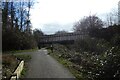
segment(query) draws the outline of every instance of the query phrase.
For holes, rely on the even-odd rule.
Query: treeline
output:
[[[95,37],[99,39],[103,39],[111,43],[111,45],[118,46],[120,46],[120,25],[116,25],[115,23],[115,25],[107,27],[108,28],[97,29],[93,29],[91,30],[89,35],[92,37]]]
[[[95,15],[90,16],[92,15],[88,16],[77,22],[74,27],[74,31],[77,32],[82,32],[88,35],[89,37],[85,39],[81,40],[83,39],[80,39],[76,40],[76,50],[77,48],[80,52],[80,48],[84,48],[82,49],[87,50],[93,52],[96,50],[96,52],[100,53],[102,50],[103,49],[107,50],[106,49],[106,48],[104,47],[111,47],[116,46],[120,46],[120,25],[114,24],[115,25],[111,25],[105,28],[104,26],[104,22],[98,17]],[[101,44],[105,45],[106,46],[102,46]],[[98,50],[97,48],[98,46]]]
[[[29,2],[2,2],[2,50],[4,51],[19,50],[30,49],[37,48],[37,43],[38,43],[36,38],[35,37],[36,35],[38,36],[39,33],[39,32],[43,34],[40,30],[36,30],[32,31],[31,29],[32,25],[30,19],[30,10],[34,3],[32,0],[29,0]],[[36,34],[36,33],[38,33],[38,34]],[[35,35],[34,34],[35,32]]]

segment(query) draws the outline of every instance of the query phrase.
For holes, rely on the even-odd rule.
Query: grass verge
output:
[[[27,70],[28,72],[28,61],[30,61],[32,57],[30,56],[32,55],[26,54],[14,54],[16,57],[17,58],[21,60],[24,60],[25,62],[24,67],[21,73],[21,77],[19,78],[24,78],[26,75]]]
[[[11,53],[17,53],[28,52],[32,52],[38,50],[37,47],[36,49],[32,49],[24,50],[20,50],[8,51],[3,52],[3,54],[6,53],[6,54]]]
[[[31,55],[27,54],[14,54],[15,57],[20,60],[24,60],[26,62],[30,60],[31,59]]]
[[[21,74],[20,78],[24,78],[28,69],[26,66],[27,65],[25,65],[21,73]]]
[[[26,73],[26,72],[28,69],[28,61],[30,61],[31,57],[31,55],[27,54],[3,54],[3,58],[2,56],[3,60],[2,62],[3,70],[3,77],[6,76],[7,78],[11,78],[10,77],[13,73],[17,67],[21,60],[24,60],[25,62],[23,70],[21,74],[22,79],[25,75]]]
[[[78,71],[76,67],[77,65],[64,58],[58,57],[60,56],[56,54],[58,53],[52,53],[51,50],[48,49],[48,51],[49,55],[50,55],[55,58],[58,62],[62,64],[67,68],[68,68],[71,73],[75,76],[77,80],[84,80],[81,73]]]

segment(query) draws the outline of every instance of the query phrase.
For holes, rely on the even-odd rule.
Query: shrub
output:
[[[85,80],[107,80],[120,79],[120,56],[119,52],[120,54],[120,49],[118,47],[114,47],[112,48],[109,50],[108,50],[104,53],[100,55],[95,55],[85,54],[82,56],[82,60],[80,65],[81,67],[81,69],[80,69],[85,78],[88,78]]]
[[[109,48],[109,43],[102,39],[100,40],[93,38],[87,38],[85,39],[80,39],[76,40],[74,46],[76,47],[74,49],[78,52],[86,52],[93,53],[93,52],[97,54],[99,54],[103,52],[107,49]]]

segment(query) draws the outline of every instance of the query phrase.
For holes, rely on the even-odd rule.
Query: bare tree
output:
[[[75,32],[85,32],[86,33],[90,31],[88,30],[94,28],[99,29],[103,27],[103,23],[101,19],[95,15],[91,15],[93,16],[89,15],[91,16],[85,17],[76,23],[75,22],[74,28],[73,28]]]
[[[17,16],[20,23],[20,29],[21,31],[25,31],[30,32],[31,25],[30,16],[30,11],[33,5],[34,5],[34,1],[32,0],[27,1],[29,2],[24,2],[21,0],[20,1],[16,6],[17,8],[18,6],[16,13],[18,10],[18,16]]]
[[[15,15],[14,10],[13,2],[11,2],[11,14],[10,12],[11,16],[11,27],[13,28],[14,27],[14,23],[13,23],[15,19],[14,20]]]
[[[19,7],[18,11],[19,10],[18,14],[19,13],[20,25],[20,30],[23,30],[23,25],[24,19],[23,21],[24,17],[24,2],[23,2],[20,0],[19,4],[18,8]]]
[[[111,12],[107,13],[106,18],[106,22],[107,26],[111,26],[115,24],[118,24],[118,10],[116,9],[112,9]]]
[[[3,15],[2,15],[2,19],[3,25],[2,23],[3,29],[7,27],[8,15],[8,9],[9,3],[7,2],[3,2],[3,7],[2,14],[5,14]]]
[[[30,23],[31,25],[30,18],[30,10],[34,3],[33,0],[29,0],[28,4],[27,5],[28,10],[27,15],[27,23],[26,21],[27,27],[27,31],[30,32]]]

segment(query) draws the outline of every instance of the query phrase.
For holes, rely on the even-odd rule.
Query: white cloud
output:
[[[73,30],[73,23],[64,24],[62,25],[63,24],[53,23],[49,23],[47,24],[41,25],[41,29],[44,33],[45,31],[45,34],[52,34],[58,31],[60,31],[64,30],[70,32],[74,31]]]
[[[117,4],[119,0],[38,0],[39,3],[34,5],[34,9],[31,10],[31,19],[33,26],[33,28],[37,28],[46,29],[47,31],[47,27],[44,27],[44,24],[50,24],[48,23],[52,24],[50,23],[56,24],[54,23],[64,25],[70,23],[74,23],[74,22],[79,20],[80,19],[85,16],[88,16],[90,14],[98,14],[98,15],[106,13],[110,11],[113,7],[117,7]],[[56,26],[52,26],[55,27],[52,29],[56,29]],[[59,28],[65,29],[61,26]],[[69,26],[68,29],[69,31]]]

